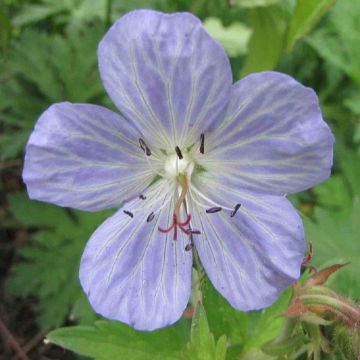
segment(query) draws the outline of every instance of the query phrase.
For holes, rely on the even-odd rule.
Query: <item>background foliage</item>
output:
[[[290,197],[303,216],[307,238],[314,244],[314,264],[321,267],[337,263],[352,262],[329,280],[330,287],[357,302],[360,298],[360,278],[358,269],[360,262],[360,69],[360,2],[351,0],[195,0],[37,0],[1,0],[0,5],[0,96],[1,248],[5,250],[0,258],[4,271],[0,295],[5,299],[32,299],[31,306],[36,324],[31,331],[48,330],[70,325],[50,332],[46,341],[63,346],[79,354],[102,360],[109,359],[282,359],[283,353],[269,355],[262,351],[263,345],[278,335],[285,319],[279,316],[287,308],[291,290],[285,292],[273,306],[260,312],[244,313],[234,311],[206,279],[202,279],[192,298],[197,299],[196,291],[202,294],[202,306],[195,299],[187,314],[174,326],[151,333],[136,332],[123,324],[97,319],[81,292],[77,276],[80,256],[87,238],[109,213],[88,214],[28,200],[20,181],[22,155],[26,141],[39,114],[51,104],[59,101],[85,102],[112,107],[102,88],[97,69],[96,48],[99,40],[113,21],[127,11],[137,8],[152,8],[167,12],[189,11],[200,17],[209,33],[222,43],[230,57],[235,81],[252,72],[273,69],[287,73],[316,90],[320,97],[322,110],[336,137],[335,161],[332,178],[309,191]],[[331,354],[320,353],[323,359],[351,359],[352,353],[338,345]],[[15,240],[18,232],[25,233],[26,241],[18,245]],[[294,359],[306,359],[306,352],[292,355]],[[29,354],[37,360],[39,352],[33,349]],[[10,327],[16,330],[18,317]],[[69,358],[69,353],[62,352],[62,358]]]

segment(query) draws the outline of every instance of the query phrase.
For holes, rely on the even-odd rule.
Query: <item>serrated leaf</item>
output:
[[[169,327],[165,329],[148,333],[142,332],[138,332],[123,324],[115,322],[105,321],[98,321],[92,326],[81,326],[61,328],[50,332],[47,336],[48,341],[73,351],[81,355],[88,356],[97,360],[110,360],[119,359],[146,360],[150,358],[156,360],[175,360],[181,358],[181,347],[184,345],[177,332],[176,327]]]
[[[345,146],[339,141],[338,141],[335,148],[336,157],[340,159],[339,165],[342,171],[344,177],[352,195],[355,196],[360,197],[360,166],[358,166],[360,163],[360,156]]]
[[[226,335],[228,344],[228,352],[232,356],[237,356],[242,350],[242,356],[252,352],[266,342],[276,337],[281,326],[282,320],[279,316],[284,312],[289,302],[290,294],[290,290],[286,290],[273,305],[261,311],[246,312],[237,311],[229,305],[225,299],[215,290],[208,280],[202,287],[203,295],[203,300],[209,324],[216,338]]]
[[[264,8],[254,8],[249,11],[249,25],[253,32],[250,38],[248,46],[248,54],[245,66],[242,72],[242,76],[255,72],[274,69],[279,59],[283,45],[283,39],[286,23],[284,10],[279,6],[271,6]]]
[[[213,334],[210,331],[204,307],[199,301],[196,306],[192,321],[191,328],[191,337],[190,342],[188,345],[188,352],[189,358],[196,360],[215,360],[215,342]],[[220,344],[220,354],[221,352],[221,342]]]
[[[351,193],[348,188],[344,176],[334,175],[325,182],[313,188],[313,190],[317,197],[317,203],[328,211],[335,216],[339,218],[346,218],[351,210],[352,202],[352,197]]]
[[[245,25],[239,22],[235,22],[228,26],[224,27],[219,18],[211,17],[205,19],[203,24],[205,28],[213,38],[220,42],[230,57],[234,57],[245,54],[247,51],[247,46],[251,33],[251,29]]]
[[[22,129],[18,131],[13,131],[9,130],[1,134],[0,135],[0,150],[1,148],[0,160],[4,160],[8,159],[15,158],[23,147],[29,135],[29,129],[24,130]]]
[[[297,2],[294,13],[292,17],[289,25],[289,29],[287,33],[287,42],[286,47],[289,52],[294,45],[296,41],[305,36],[317,23],[325,13],[329,10],[332,5],[334,5],[336,0],[321,0],[317,1],[311,0],[297,0]]]
[[[57,227],[67,229],[72,229],[75,225],[74,223],[64,209],[50,204],[36,201],[30,201],[28,197],[25,193],[11,193],[7,198],[9,204],[10,210],[14,216],[23,226],[32,227],[43,227],[52,228]]]
[[[351,263],[329,279],[328,283],[330,287],[344,294],[358,299],[360,295],[360,280],[358,272],[358,265],[360,262],[360,244],[359,240],[360,236],[359,220],[360,206],[360,201],[357,197],[354,201],[349,217],[345,219],[337,219],[332,216],[325,210],[320,208],[316,208],[314,214],[314,221],[304,217],[304,223],[307,236],[313,242],[313,263],[322,267],[336,263],[342,263],[349,262]]]
[[[262,348],[263,351],[268,355],[280,357],[278,356],[285,356],[291,352],[291,350],[299,348],[303,343],[304,342],[303,335],[297,334],[293,336],[277,342],[270,342],[265,344]]]
[[[32,296],[39,299],[37,309],[38,322],[42,328],[49,328],[61,325],[78,299],[82,294],[78,278],[78,269],[81,254],[87,240],[95,229],[110,212],[95,213],[85,213],[78,211],[69,212],[68,210],[51,205],[28,200],[24,194],[9,195],[10,208],[17,220],[25,226],[37,229],[32,235],[30,241],[22,248],[18,252],[19,261],[12,266],[10,278],[7,282],[7,289],[14,294],[21,296]],[[89,308],[82,308],[83,312],[77,312],[77,318],[91,318],[93,311]]]
[[[70,317],[71,320],[76,321],[77,324],[82,325],[92,325],[95,321],[97,318],[96,314],[93,311],[85,295],[86,294],[81,293],[79,297],[75,302],[71,310]]]
[[[225,333],[231,345],[241,344],[243,345],[246,341],[248,335],[249,319],[248,321],[249,313],[240,312],[231,307],[227,301],[215,290],[210,282],[206,281],[202,287],[203,297],[203,302],[208,319],[210,328],[212,329],[216,338],[220,337]]]
[[[49,17],[57,14],[67,10],[66,1],[65,3],[61,1],[62,2],[48,2],[45,4],[24,4],[21,8],[21,10],[12,20],[14,26],[21,26],[43,20]]]
[[[255,350],[245,353],[241,353],[237,358],[236,356],[236,360],[278,360],[272,356],[269,355],[260,350]]]
[[[98,75],[96,53],[97,44],[104,30],[102,24],[94,24],[90,26],[84,26],[80,30],[68,31],[66,35],[51,35],[34,30],[26,29],[17,40],[13,41],[6,60],[1,65],[1,71],[7,74],[1,82],[0,101],[0,125],[3,131],[0,135],[0,160],[3,160],[16,157],[23,148],[36,120],[42,112],[53,103],[62,101],[103,103],[105,93]]]
[[[351,111],[356,115],[360,116],[360,89],[357,89],[354,93],[350,94],[350,96],[346,99],[344,101],[344,105]],[[359,141],[360,139],[360,137],[357,137],[356,140]],[[359,129],[359,128],[360,127],[356,128]]]
[[[287,288],[280,296],[275,303],[268,307],[258,312],[252,321],[249,333],[249,337],[247,341],[244,346],[244,350],[248,351],[258,349],[265,343],[275,337],[278,333],[281,327],[283,319],[280,316],[284,311],[288,305],[291,295],[291,289]]]
[[[317,51],[319,55],[329,63],[336,67],[346,74],[359,85],[360,83],[360,68],[358,62],[360,55],[360,34],[359,30],[360,26],[360,2],[349,0],[341,0],[336,3],[329,13],[329,19],[326,25],[322,27],[309,37],[307,38],[307,42]]]

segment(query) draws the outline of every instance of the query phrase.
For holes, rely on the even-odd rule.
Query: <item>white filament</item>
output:
[[[213,200],[212,200],[205,195],[192,184],[190,182],[189,187],[189,191],[192,199],[200,206],[206,209],[210,208],[209,207],[209,205],[204,205],[206,204],[201,203],[195,199],[192,193],[193,192],[197,194],[198,196],[202,198],[210,204],[217,207],[220,207],[227,210],[233,211],[235,209],[218,203]]]

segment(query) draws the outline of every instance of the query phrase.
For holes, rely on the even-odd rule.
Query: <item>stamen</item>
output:
[[[165,177],[165,174],[160,172],[156,169],[154,167],[151,163],[151,162],[148,156],[146,156],[146,158],[147,162],[150,167],[154,172],[155,173],[161,177]]]
[[[133,218],[134,216],[132,212],[125,210],[123,210],[124,213],[130,217]]]
[[[202,198],[209,203],[215,206],[215,207],[219,207],[225,210],[233,211],[234,209],[218,203],[212,200],[206,196],[192,184],[190,182],[189,187],[190,185],[190,191],[189,189],[192,198],[198,205],[206,209],[209,207],[201,203],[195,199],[192,193],[193,190],[195,194]]]
[[[211,207],[213,208],[206,209],[206,213],[216,213],[221,211],[223,209],[220,207]]]
[[[190,243],[185,246],[185,251],[190,251],[192,249],[193,245]]]
[[[176,145],[175,150],[177,155],[180,160],[183,159],[183,156],[181,151],[179,147],[177,146]]]
[[[234,217],[237,212],[241,206],[241,204],[236,204],[233,211],[231,212],[230,217]]]
[[[137,203],[140,205],[135,208],[130,209],[134,212],[139,211],[144,211],[145,209],[154,208],[155,205],[158,201],[159,197],[163,194],[166,199],[162,205],[158,208],[155,210],[159,211],[164,207],[171,201],[171,197],[170,195],[173,191],[173,187],[169,185],[164,188],[159,187],[151,190],[147,193],[147,198],[145,203]]]
[[[141,200],[145,200],[146,198],[146,196],[142,194],[140,194],[139,197]]]
[[[199,230],[191,230],[191,234],[194,235],[200,235],[201,233],[201,231]]]
[[[149,223],[150,222],[153,220],[155,215],[154,212],[151,212],[148,216],[146,221]]]
[[[202,133],[200,136],[200,142],[201,140],[200,149],[200,153],[203,154],[204,154],[204,145],[205,135]]]
[[[149,147],[146,144],[143,139],[139,138],[139,141],[141,149],[144,151],[147,156],[150,156],[151,155],[151,151]]]

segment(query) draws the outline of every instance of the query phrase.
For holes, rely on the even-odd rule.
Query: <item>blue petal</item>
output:
[[[285,197],[258,194],[248,192],[234,191],[208,179],[204,181],[200,181],[196,184],[208,196],[221,205],[233,208],[237,203],[242,205],[235,215],[231,217],[231,211],[225,210],[211,214],[206,213],[204,208],[197,204],[205,201],[193,192],[190,204],[190,212],[192,216],[192,227],[201,231],[201,235],[194,236],[195,245],[205,270],[214,286],[229,302],[236,309],[246,311],[260,309],[270,305],[276,300],[282,290],[286,288],[300,276],[300,270],[305,248],[303,227],[300,217],[290,203]],[[208,203],[209,207],[215,205]]]
[[[172,220],[175,198],[173,190],[170,194],[165,191],[151,207],[147,208],[147,200],[136,200],[127,204],[125,208],[133,213],[133,219],[120,210],[107,220],[97,229],[88,242],[81,260],[80,271],[80,280],[83,288],[88,297],[91,304],[95,311],[107,318],[122,321],[139,330],[152,330],[172,324],[179,319],[187,305],[190,296],[192,259],[191,252],[185,251],[185,247],[189,241],[188,237],[180,232],[176,241],[172,239],[172,233],[163,234],[158,231],[158,226],[167,226]],[[172,201],[160,211],[157,211],[170,195]],[[152,211],[156,214],[152,221],[147,222],[147,218]],[[163,190],[164,181],[160,181],[155,189]]]
[[[231,70],[228,59],[222,47],[208,35],[197,18],[187,13],[164,14],[150,10],[138,10],[129,13],[117,21],[111,28],[100,43],[98,52],[100,73],[105,87],[109,95],[123,114],[134,122],[141,132],[149,137],[149,142],[156,140],[161,147],[172,148],[176,145],[187,146],[212,122],[216,119],[227,103],[230,97],[232,78]],[[189,135],[189,128],[193,128],[192,135]]]
[[[207,152],[200,160],[205,168],[216,173],[220,180],[238,189],[247,189],[269,194],[281,194],[302,191],[326,179],[330,174],[332,163],[334,138],[329,128],[322,118],[317,97],[313,90],[305,87],[287,75],[274,72],[265,72],[250,75],[235,84],[232,98],[223,120],[217,123],[212,133],[207,136]]]
[[[109,110],[99,106],[82,104],[60,103],[52,106],[41,115],[27,144],[23,175],[30,198],[54,203],[58,205],[93,211],[120,206],[124,200],[138,195],[153,180],[154,174],[146,163],[145,156],[138,143],[138,132],[125,119]]]

